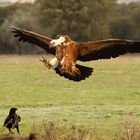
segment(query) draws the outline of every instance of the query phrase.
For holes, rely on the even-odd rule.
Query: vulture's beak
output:
[[[53,48],[54,46],[50,44],[49,47],[49,48]]]
[[[53,47],[57,46],[56,40],[52,40],[50,43],[50,48]]]

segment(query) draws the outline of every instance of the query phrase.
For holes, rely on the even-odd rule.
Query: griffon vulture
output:
[[[36,33],[31,31],[20,29],[22,28],[11,27],[12,32],[13,32],[15,37],[17,37],[19,41],[26,42],[34,44],[43,49],[54,56],[51,60],[45,59],[42,57],[41,61],[50,69],[50,68],[54,69],[56,73],[69,79],[70,80],[76,81],[80,81],[85,79],[91,75],[93,71],[93,68],[88,67],[77,64],[77,60],[84,61],[88,61],[102,59],[108,59],[117,57],[124,54],[128,52],[131,53],[139,53],[140,51],[140,42],[136,42],[131,40],[119,39],[108,39],[96,41],[82,42],[77,42],[73,40],[67,35],[62,35],[57,39],[52,39],[42,35]]]

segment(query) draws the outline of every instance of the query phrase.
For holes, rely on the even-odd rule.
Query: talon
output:
[[[43,64],[44,63],[45,66],[49,69],[55,69],[58,65],[58,59],[56,57],[52,58],[47,58],[49,59],[44,58],[42,54],[42,58],[40,58],[40,60]]]
[[[42,56],[40,59],[40,61],[45,63],[47,59],[45,60],[44,56],[43,58],[43,53]]]

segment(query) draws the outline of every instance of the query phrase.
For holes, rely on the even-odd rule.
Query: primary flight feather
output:
[[[84,61],[88,61],[102,59],[107,59],[114,58],[129,52],[130,53],[140,53],[140,42],[136,42],[131,40],[119,39],[109,39],[96,41],[82,42],[78,42],[74,41],[67,35],[62,35],[57,39],[52,39],[45,36],[43,36],[34,32],[21,29],[22,28],[11,27],[12,32],[13,32],[15,37],[17,37],[19,41],[26,42],[34,44],[43,49],[54,56],[51,60],[45,59],[43,56],[41,60],[49,69],[51,68],[55,70],[57,74],[64,77],[74,81],[80,81],[85,79],[91,75],[93,71],[93,68],[88,67],[77,64],[77,60]]]

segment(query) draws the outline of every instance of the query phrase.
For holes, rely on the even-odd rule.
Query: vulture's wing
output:
[[[51,47],[49,47],[50,45],[50,41],[53,40],[45,36],[40,35],[34,32],[21,29],[22,28],[17,28],[12,26],[11,29],[11,31],[15,34],[14,36],[18,38],[19,41],[31,43],[36,45],[43,49],[52,54],[55,54],[55,48]]]
[[[108,40],[104,40],[89,42],[80,42],[78,50],[79,50],[78,55],[78,60],[85,61],[95,60],[102,59],[110,59],[111,57],[114,58],[124,54],[128,52],[131,53],[140,53],[140,42],[135,42],[130,40],[114,39],[106,39]]]

